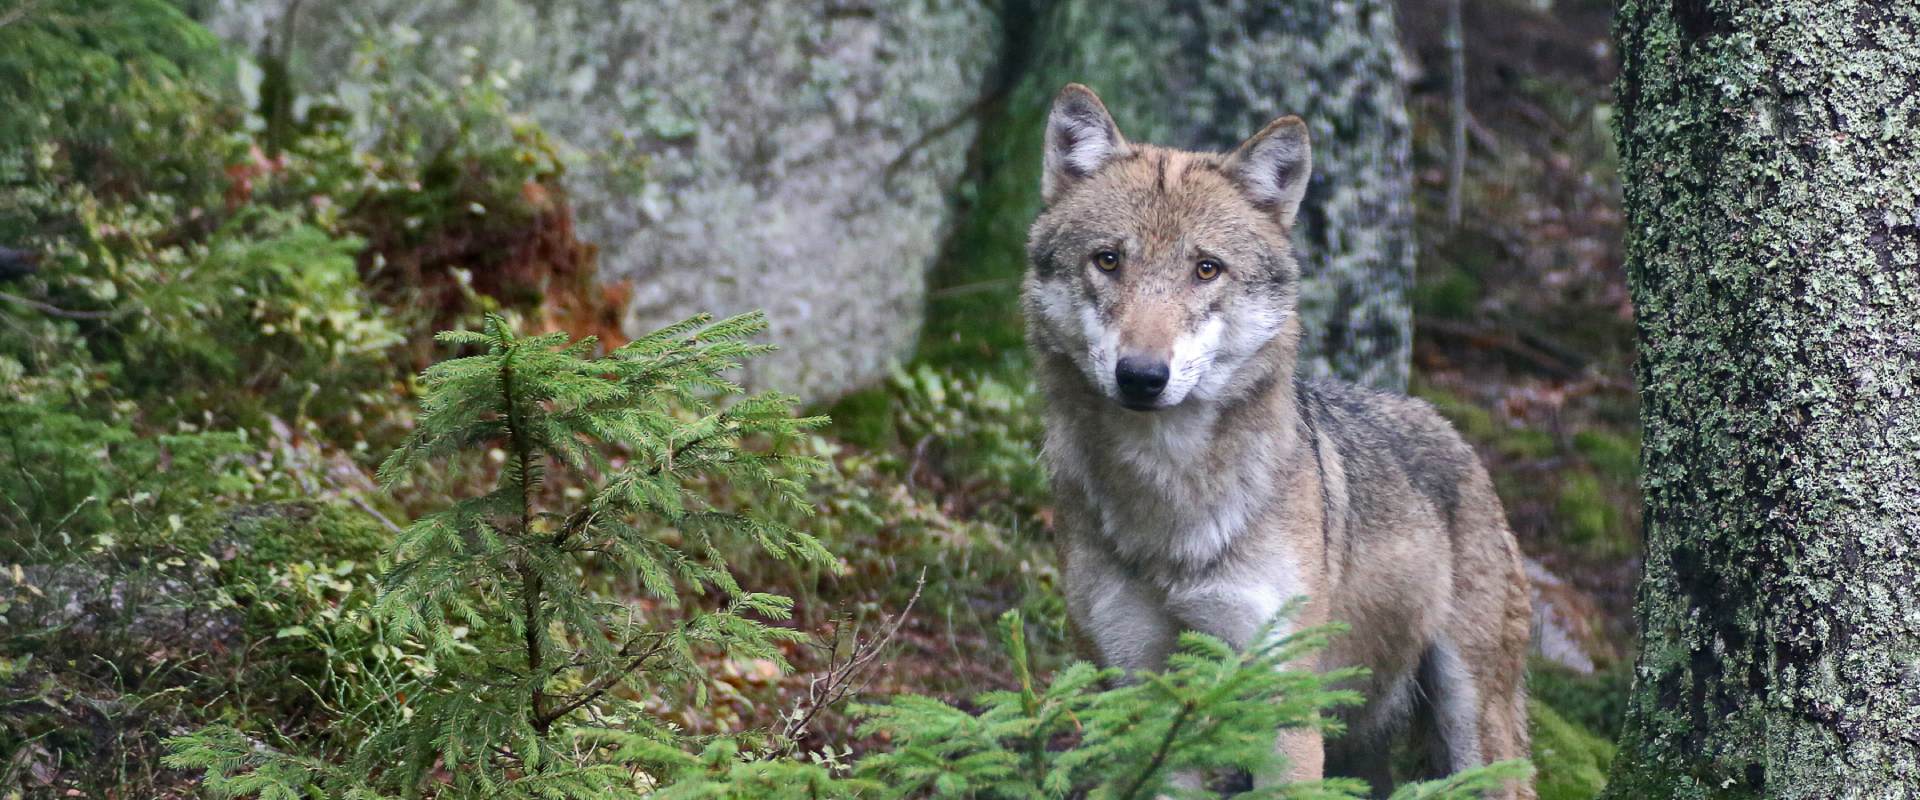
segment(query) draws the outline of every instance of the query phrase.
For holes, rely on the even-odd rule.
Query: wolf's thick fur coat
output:
[[[1288,731],[1278,739],[1296,780],[1332,773],[1370,779],[1380,794],[1390,790],[1389,740],[1406,729],[1421,729],[1436,774],[1529,754],[1523,665],[1529,637],[1529,598],[1521,557],[1489,478],[1469,445],[1425,402],[1296,376],[1298,267],[1288,237],[1311,171],[1306,127],[1295,117],[1278,120],[1228,155],[1193,153],[1127,142],[1092,92],[1075,84],[1062,91],[1049,118],[1042,213],[1032,227],[1023,299],[1048,428],[1045,451],[1056,495],[1056,532],[1068,605],[1076,630],[1097,661],[1130,670],[1161,668],[1181,629],[1203,630],[1240,647],[1292,597],[1310,598],[1292,625],[1349,624],[1313,667],[1365,666],[1362,706],[1340,711],[1348,732],[1324,741],[1313,731]],[[1530,786],[1515,784],[1504,796],[1531,798]]]

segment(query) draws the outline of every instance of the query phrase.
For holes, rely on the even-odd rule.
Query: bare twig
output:
[[[1468,131],[1476,145],[1485,151],[1491,153],[1500,153],[1502,148],[1499,135],[1469,111],[1464,115]]]
[[[916,488],[916,476],[924,465],[928,449],[932,440],[932,434],[927,434],[918,441],[912,450],[912,458],[907,468],[905,477],[908,488]]]
[[[861,640],[857,629],[848,637],[845,626],[836,626],[832,641],[822,647],[827,651],[828,663],[825,669],[810,680],[806,696],[788,717],[782,736],[787,755],[793,753],[821,711],[839,703],[867,686],[867,671],[887,649],[910,614],[925,587],[926,573],[924,567],[918,577],[913,593],[901,611],[884,621],[877,636]],[[844,659],[838,656],[842,643],[848,644]]]
[[[882,186],[891,189],[897,176],[915,154],[939,139],[957,130],[967,123],[983,117],[985,111],[1006,93],[1004,89],[986,93],[954,115],[924,132],[900,151],[884,168],[882,174]]]
[[[1001,278],[980,281],[934,290],[929,293],[929,297],[942,299],[1018,287],[1021,279],[1015,278]]]

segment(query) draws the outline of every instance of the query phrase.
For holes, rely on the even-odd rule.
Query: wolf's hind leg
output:
[[[1486,698],[1482,715],[1481,736],[1483,754],[1488,763],[1530,757],[1529,716],[1524,688],[1516,686],[1513,690],[1500,696]],[[1534,800],[1536,794],[1530,780],[1517,786],[1510,787],[1506,793],[1491,796],[1507,800]]]
[[[1427,650],[1419,670],[1419,683],[1426,700],[1421,717],[1429,749],[1428,762],[1438,777],[1490,763],[1529,756],[1528,720],[1524,687],[1516,681],[1504,687],[1476,676],[1489,674],[1487,669],[1474,669],[1452,642],[1443,637]],[[1500,800],[1532,800],[1535,796],[1530,780],[1489,795]]]
[[[1369,787],[1369,798],[1388,798],[1396,788],[1391,759],[1391,743],[1386,741],[1367,742],[1366,747],[1355,747],[1350,743],[1344,743],[1338,747],[1328,746],[1326,775],[1357,778],[1365,781]]]
[[[1419,686],[1426,705],[1422,718],[1429,728],[1426,732],[1430,748],[1429,761],[1433,769],[1442,774],[1450,774],[1485,763],[1480,722],[1481,701],[1474,674],[1455,644],[1443,637],[1430,645],[1422,658],[1418,674]]]

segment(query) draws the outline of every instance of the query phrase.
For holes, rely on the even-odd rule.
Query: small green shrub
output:
[[[504,451],[495,489],[418,519],[394,544],[380,597],[369,611],[390,636],[422,649],[432,668],[395,688],[370,736],[334,760],[251,749],[237,729],[215,727],[177,740],[169,764],[206,771],[208,789],[225,797],[264,791],[415,792],[431,781],[453,796],[599,797],[631,795],[639,786],[634,771],[672,769],[680,738],[631,697],[705,686],[702,653],[785,662],[777,645],[798,635],[760,620],[786,616],[791,600],[741,589],[728,569],[722,543],[732,540],[798,563],[824,563],[829,556],[812,538],[771,519],[724,512],[687,487],[702,474],[755,484],[804,509],[800,476],[812,465],[783,453],[785,441],[822,420],[789,416],[790,397],[754,394],[719,408],[710,396],[740,391],[721,374],[766,347],[741,341],[765,325],[754,315],[714,323],[702,317],[667,328],[594,359],[592,339],[569,343],[564,334],[517,338],[500,317],[489,317],[485,331],[442,334],[448,344],[485,347],[485,353],[436,364],[422,378],[426,393],[415,433],[382,467],[384,480],[397,483],[414,464],[477,450]],[[645,604],[597,594],[580,574],[587,567],[628,573]],[[572,503],[547,496],[550,471],[581,478],[592,490]],[[705,594],[714,607],[659,614]]]
[[[0,155],[1,197],[56,174],[122,201],[158,200],[155,195],[188,200],[176,210],[183,214],[200,202],[217,199],[222,177],[220,170],[236,139],[239,117],[211,86],[226,76],[224,54],[216,38],[165,0],[119,0],[110,4],[84,0],[49,0],[9,6],[7,24],[0,29],[0,104]],[[35,222],[29,208],[0,200],[0,240],[15,248]]]
[[[881,797],[1092,798],[1214,797],[1213,791],[1182,785],[1180,775],[1283,775],[1286,765],[1274,750],[1274,734],[1280,729],[1329,726],[1320,713],[1333,706],[1359,701],[1352,693],[1329,688],[1354,672],[1315,673],[1290,667],[1324,646],[1337,629],[1310,629],[1282,636],[1264,628],[1253,645],[1239,652],[1211,636],[1184,633],[1164,672],[1124,677],[1116,670],[1101,670],[1083,662],[1064,668],[1043,687],[1029,665],[1019,614],[1007,614],[1001,624],[1019,689],[980,695],[969,712],[927,697],[905,696],[859,710],[868,717],[862,730],[887,735],[894,748],[862,760],[858,772],[890,787]],[[1445,779],[1401,788],[1394,798],[1473,797],[1529,772],[1524,762],[1506,762]],[[1365,796],[1369,788],[1361,780],[1333,779],[1314,783],[1269,785],[1237,797],[1342,798]]]
[[[154,752],[159,735],[219,720],[300,752],[335,752],[398,707],[392,687],[431,675],[433,660],[417,642],[394,639],[368,608],[378,589],[369,582],[392,538],[354,491],[354,461],[396,440],[407,389],[393,353],[418,316],[383,301],[360,277],[380,259],[366,247],[370,236],[439,225],[434,241],[395,235],[393,252],[484,232],[474,250],[521,253],[513,234],[536,243],[517,285],[539,288],[547,261],[590,265],[591,249],[572,239],[564,202],[549,194],[561,157],[534,125],[511,114],[490,81],[459,93],[394,80],[362,106],[314,98],[300,128],[262,132],[236,75],[234,53],[166,0],[44,0],[0,11],[0,242],[9,252],[0,292],[0,587],[0,786],[26,775],[50,792],[160,796],[172,780]],[[492,301],[465,302],[505,283],[482,273],[461,299],[463,315]],[[364,226],[392,212],[394,229]]]
[[[370,388],[392,379],[383,352],[400,338],[362,291],[355,260],[361,244],[315,222],[310,194],[256,204],[253,186],[269,182],[275,167],[250,150],[244,109],[233,95],[231,63],[214,38],[165,2],[138,0],[106,4],[65,1],[24,5],[12,24],[0,27],[0,106],[33,110],[0,121],[0,242],[28,254],[33,268],[9,281],[0,304],[0,321],[26,335],[0,342],[0,356],[12,357],[29,383],[72,364],[100,372],[88,388],[128,407],[96,418],[165,430],[176,425],[263,430],[265,417],[315,417],[340,428],[365,422]]]

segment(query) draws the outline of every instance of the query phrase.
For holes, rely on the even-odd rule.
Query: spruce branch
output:
[[[1137,797],[1165,763],[1184,730],[1188,719],[1195,711],[1197,706],[1194,700],[1188,699],[1182,702],[1174,718],[1154,750],[1153,756],[1143,770],[1121,796],[1127,800]]]
[[[666,651],[670,643],[666,635],[660,634],[653,644],[643,651],[631,652],[632,641],[621,653],[628,659],[624,665],[598,678],[581,692],[558,707],[535,717],[536,728],[543,730],[568,714],[599,699],[626,680],[629,676]]]

